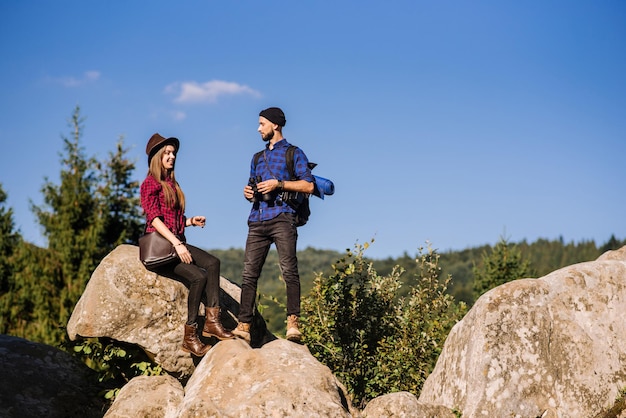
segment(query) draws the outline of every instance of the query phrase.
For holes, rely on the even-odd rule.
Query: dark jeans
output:
[[[157,274],[182,282],[189,290],[188,299],[187,303],[188,307],[188,317],[187,324],[192,324],[196,323],[200,304],[202,299],[203,292],[206,292],[207,307],[219,307],[220,277],[220,260],[214,256],[197,247],[187,244],[185,245],[191,254],[193,262],[190,264],[179,262],[169,264],[154,270]]]
[[[283,213],[272,220],[258,222],[250,222],[248,235],[246,243],[243,275],[239,317],[240,322],[251,323],[253,318],[258,279],[272,243],[275,243],[279,259],[280,270],[286,285],[287,301],[287,315],[300,315],[300,281],[298,271],[296,251],[297,241],[297,229],[294,223],[292,214]]]

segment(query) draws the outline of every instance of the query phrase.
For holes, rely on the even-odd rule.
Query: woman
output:
[[[204,227],[206,220],[205,216],[194,216],[188,219],[185,215],[185,197],[175,177],[175,160],[180,144],[178,138],[166,138],[156,133],[148,141],[146,149],[149,171],[141,186],[141,203],[146,216],[146,232],[158,232],[172,243],[180,259],[153,270],[160,275],[180,281],[188,287],[188,315],[184,330],[183,350],[197,356],[203,356],[212,347],[202,343],[197,334],[197,318],[203,292],[206,292],[207,300],[205,322],[202,333],[203,336],[214,336],[221,340],[234,338],[233,334],[223,328],[220,319],[219,297],[220,263],[219,259],[196,247],[186,243],[184,232],[185,227],[192,226]]]

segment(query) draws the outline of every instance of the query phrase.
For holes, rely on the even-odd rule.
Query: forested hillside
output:
[[[519,250],[522,259],[528,261],[530,273],[528,277],[541,277],[559,268],[581,262],[594,260],[605,251],[626,245],[626,240],[620,240],[611,235],[607,241],[598,246],[595,242],[591,241],[565,243],[562,238],[554,240],[540,239],[532,243],[524,241],[507,244]],[[462,301],[471,306],[475,298],[473,290],[474,268],[481,269],[485,258],[494,249],[490,244],[458,251],[448,251],[440,253],[441,278],[452,276],[448,291],[456,301]],[[270,329],[278,333],[284,333],[284,305],[286,300],[284,285],[281,279],[276,250],[272,249],[265,264],[259,284],[260,304]],[[316,274],[322,273],[326,275],[332,274],[332,267],[344,254],[336,251],[307,248],[298,252],[299,266],[303,297],[311,290]],[[237,283],[241,283],[244,254],[243,249],[233,249],[226,250],[214,249],[208,250],[222,260],[222,275]],[[376,271],[382,276],[390,274],[394,266],[400,266],[406,271],[401,277],[405,282],[415,275],[417,267],[415,255],[406,253],[398,258],[376,259],[365,259],[373,264]],[[411,287],[407,285],[400,289],[400,295],[407,295]]]

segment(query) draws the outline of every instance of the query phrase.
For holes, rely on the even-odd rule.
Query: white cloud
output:
[[[72,76],[59,78],[52,78],[51,80],[64,86],[65,87],[78,87],[90,82],[96,82],[100,77],[101,73],[98,71],[87,71],[81,76],[83,77],[77,78]]]
[[[179,111],[172,111],[174,112],[170,112],[170,114],[173,119],[177,121],[181,121],[185,119],[186,119],[187,116],[185,112]]]
[[[199,83],[194,81],[188,82],[178,82],[168,85],[165,89],[166,93],[176,95],[174,102],[179,103],[195,103],[208,102],[213,103],[217,101],[219,97],[225,96],[240,95],[244,94],[256,97],[261,97],[259,92],[245,85],[241,85],[237,83],[218,80],[213,80],[203,83]]]
[[[88,81],[95,81],[99,79],[100,77],[100,72],[98,71],[88,71],[84,73],[85,79]]]
[[[178,122],[185,120],[187,118],[187,114],[185,112],[176,110],[171,110],[160,108],[161,109],[156,109],[149,113],[149,117],[151,120],[160,121],[164,119],[170,120]]]

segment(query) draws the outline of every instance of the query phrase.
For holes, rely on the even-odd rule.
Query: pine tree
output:
[[[9,289],[7,293],[0,295],[0,312],[3,319],[0,329],[1,333],[20,337],[33,341],[54,345],[58,345],[65,333],[58,320],[58,307],[61,272],[59,263],[47,249],[38,247],[22,240],[16,248],[10,260],[13,271],[9,284]]]
[[[104,225],[103,249],[106,254],[122,243],[136,244],[143,228],[143,218],[141,212],[139,193],[139,182],[131,178],[136,165],[125,157],[128,151],[123,146],[123,138],[120,138],[116,146],[116,153],[109,153],[109,157],[102,174],[101,184],[98,191],[102,206],[101,213]]]
[[[494,248],[491,249],[491,253],[483,252],[482,259],[483,263],[481,267],[474,266],[473,270],[474,278],[474,289],[475,299],[487,291],[507,282],[521,278],[527,277],[530,273],[530,264],[528,260],[523,260],[521,252],[516,245],[508,242],[505,238],[501,238]]]
[[[41,207],[32,205],[32,209],[43,228],[51,256],[58,261],[60,269],[60,288],[58,312],[55,316],[59,326],[64,326],[81,294],[102,253],[101,240],[105,225],[102,215],[101,206],[96,193],[98,180],[96,171],[97,163],[94,158],[87,158],[80,143],[83,129],[79,106],[75,107],[70,123],[72,134],[71,138],[63,137],[65,154],[61,154],[62,171],[60,175],[61,183],[57,186],[47,179],[42,189],[45,204]]]
[[[62,332],[52,321],[57,290],[54,277],[59,275],[54,273],[58,265],[48,254],[47,250],[39,248],[24,241],[19,232],[14,231],[13,210],[0,207],[0,317],[4,320],[0,321],[0,333],[16,336],[46,343],[53,343],[59,341]],[[0,205],[6,201],[6,194],[0,185]]]
[[[6,292],[8,289],[10,277],[12,274],[12,268],[9,261],[17,245],[18,245],[22,237],[14,230],[13,209],[4,207],[7,197],[7,195],[0,183],[0,295]]]
[[[600,250],[600,254],[610,250],[615,250],[620,248],[625,245],[626,245],[626,240],[622,241],[618,240],[615,236],[613,233],[610,238],[605,244],[601,246]]]
[[[64,338],[64,328],[93,271],[104,256],[121,243],[136,243],[142,226],[138,193],[139,183],[131,180],[134,164],[127,159],[122,137],[118,142],[116,150],[104,164],[85,156],[81,143],[83,120],[80,115],[80,109],[76,107],[70,120],[71,138],[62,137],[65,151],[61,155],[60,185],[56,185],[47,179],[42,189],[45,203],[41,206],[30,205],[44,231],[48,246],[44,249],[23,241],[13,230],[12,211],[0,207],[0,313],[3,319],[0,332],[58,346]],[[5,201],[6,195],[0,186],[0,205]]]

